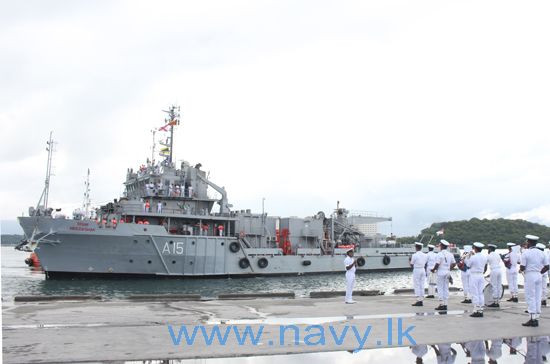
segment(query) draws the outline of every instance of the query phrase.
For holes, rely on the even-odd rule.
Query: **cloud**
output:
[[[518,212],[513,213],[506,216],[506,218],[513,219],[519,219],[531,221],[550,226],[550,204],[534,208],[529,210]]]
[[[263,196],[270,214],[302,216],[333,209],[337,200],[352,210],[375,210],[394,217],[392,228],[399,234],[413,234],[432,222],[499,213],[504,216],[550,204],[546,191],[550,181],[550,156],[545,129],[549,117],[550,49],[543,46],[550,31],[549,2],[535,2],[519,7],[513,2],[363,2],[259,2],[247,1],[163,2],[156,4],[133,2],[63,3],[68,6],[52,6],[40,2],[3,4],[0,13],[0,47],[5,50],[0,61],[0,136],[0,186],[0,219],[11,220],[37,201],[43,186],[45,163],[44,143],[51,129],[58,143],[51,188],[51,202],[69,211],[81,204],[85,171],[91,169],[93,203],[110,201],[120,195],[126,168],[140,165],[150,154],[151,129],[162,125],[163,109],[173,102],[182,105],[182,124],[175,137],[176,158],[202,163],[214,182],[227,188],[230,200],[236,207],[260,209]]]

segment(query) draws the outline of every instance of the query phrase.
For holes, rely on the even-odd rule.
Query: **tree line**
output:
[[[398,242],[405,243],[411,243],[422,240],[425,244],[433,236],[432,243],[437,243],[440,239],[444,239],[452,243],[459,245],[470,244],[474,242],[490,243],[495,244],[500,248],[505,248],[508,242],[520,243],[524,241],[524,235],[529,234],[539,236],[541,242],[547,244],[550,240],[550,227],[544,225],[523,220],[499,219],[483,219],[473,218],[469,220],[442,222],[434,223],[429,227],[422,230],[418,236],[409,236],[398,238]],[[445,232],[438,236],[437,232]]]

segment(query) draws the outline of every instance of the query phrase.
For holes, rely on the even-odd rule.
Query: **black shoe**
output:
[[[469,299],[464,299],[464,300],[459,303],[468,304],[472,303],[473,302]]]
[[[538,320],[536,320],[530,319],[530,320],[522,324],[522,326],[531,327],[538,327]]]
[[[412,304],[412,306],[423,306],[423,302],[421,301],[417,301],[416,303]]]
[[[439,306],[435,308],[435,310],[444,311],[448,310],[447,309],[447,306],[445,305],[439,305]]]
[[[547,306],[547,304],[546,300],[542,300],[541,302],[541,306]]]
[[[512,297],[506,300],[508,302],[514,302],[514,297]]]
[[[435,298],[435,296],[433,295],[428,295],[424,298]]]
[[[514,299],[513,297],[513,302],[518,303],[519,302],[517,297],[515,297]]]
[[[501,306],[497,303],[495,302],[489,305],[487,305],[487,307],[494,308],[498,308]]]
[[[529,313],[528,310],[525,310],[524,313]]]
[[[475,312],[471,314],[470,317],[483,317],[483,313],[481,312]]]

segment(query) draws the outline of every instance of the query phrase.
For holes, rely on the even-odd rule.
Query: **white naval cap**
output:
[[[497,245],[493,244],[489,244],[487,245],[488,247],[497,248]]]
[[[534,235],[527,235],[526,234],[525,239],[533,241],[535,241],[539,240],[539,237]]]
[[[444,239],[441,239],[440,241],[440,245],[441,244],[445,246],[449,246],[449,242]]]
[[[419,246],[423,247],[423,244],[419,242],[417,242],[413,243],[417,246]]]
[[[435,248],[435,245],[431,244],[430,244],[427,245],[428,248],[433,248],[431,249]]]
[[[508,242],[506,245],[509,247],[512,247],[516,245],[516,244],[512,242]]]
[[[477,242],[473,243],[473,246],[479,248],[483,248],[484,246],[484,244],[480,242]]]
[[[544,250],[546,247],[545,245],[541,243],[537,243],[535,246],[536,248]]]

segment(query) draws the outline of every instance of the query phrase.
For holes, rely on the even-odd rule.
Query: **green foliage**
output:
[[[418,241],[424,236],[423,242],[426,243],[432,234],[434,236],[432,242],[438,242],[441,238],[458,245],[470,244],[477,241],[487,244],[490,243],[496,244],[501,248],[505,248],[507,242],[511,242],[520,243],[524,241],[524,237],[527,233],[541,237],[541,242],[546,243],[550,242],[550,227],[543,225],[522,220],[498,219],[483,219],[473,218],[469,220],[433,223],[429,228],[423,229],[418,236],[398,238],[398,242],[407,243]],[[435,233],[444,228],[444,235],[438,237]]]

